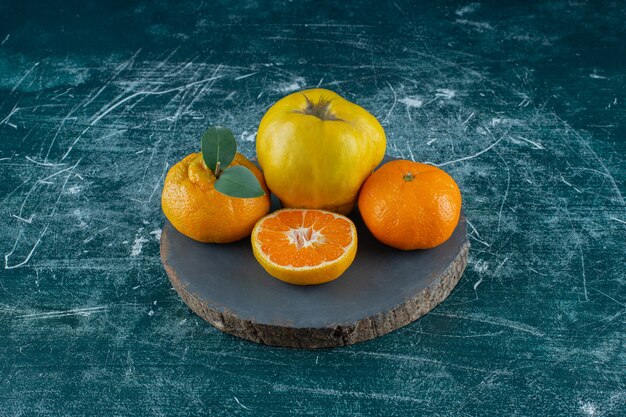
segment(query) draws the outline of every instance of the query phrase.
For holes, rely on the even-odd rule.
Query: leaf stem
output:
[[[220,172],[220,168],[221,162],[219,161],[217,161],[214,173],[216,178],[219,178]]]

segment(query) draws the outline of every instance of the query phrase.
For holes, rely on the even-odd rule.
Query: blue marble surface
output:
[[[625,416],[626,412],[626,212],[623,195],[626,176],[626,7],[620,2],[561,1],[512,5],[501,2],[373,2],[251,1],[233,2],[71,1],[46,6],[10,0],[0,3],[0,333],[0,415],[308,415],[312,416],[503,415]],[[351,347],[317,352],[264,347],[223,334],[191,313],[170,286],[158,257],[162,218],[159,193],[168,167],[198,147],[200,135],[208,125],[223,124],[236,132],[242,152],[254,157],[255,132],[263,112],[285,93],[317,86],[331,89],[372,111],[387,130],[389,155],[438,164],[455,178],[462,189],[472,245],[468,270],[451,296],[430,314],[391,335]]]

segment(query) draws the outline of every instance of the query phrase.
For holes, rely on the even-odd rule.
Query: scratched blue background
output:
[[[626,7],[620,2],[559,1],[511,6],[501,2],[352,2],[348,5],[307,1],[190,2],[173,6],[161,1],[67,1],[57,6],[5,0],[0,3],[0,352],[0,415],[369,415],[548,415],[617,416],[626,414],[625,260],[626,214],[623,194],[626,177]],[[329,88],[369,109],[386,127],[390,155],[438,164],[454,176],[462,189],[472,245],[469,267],[452,295],[429,315],[390,335],[352,347],[325,351],[299,351],[260,346],[221,333],[190,312],[169,285],[159,259],[160,191],[167,168],[198,147],[198,137],[208,125],[223,124],[236,132],[243,153],[254,157],[255,132],[262,114],[273,102],[291,91],[314,86]]]

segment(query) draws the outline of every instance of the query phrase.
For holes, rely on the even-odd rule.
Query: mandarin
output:
[[[170,169],[165,180],[162,195],[162,208],[165,215],[174,227],[183,234],[197,241],[215,243],[226,243],[239,240],[249,235],[257,221],[269,212],[270,204],[270,194],[265,184],[263,176],[259,169],[241,154],[237,152],[230,166],[240,165],[246,167],[255,175],[265,192],[264,196],[253,198],[242,198],[230,197],[215,190],[214,185],[216,178],[212,171],[207,168],[200,153],[192,153],[176,164]]]
[[[381,242],[395,248],[405,250],[433,248],[445,242],[452,234],[459,220],[462,202],[460,190],[452,177],[442,170],[433,166],[405,160],[395,160],[385,164],[368,177],[361,190],[358,201],[359,210],[364,221],[371,233]]]

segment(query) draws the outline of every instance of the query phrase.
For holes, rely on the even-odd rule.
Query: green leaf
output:
[[[214,186],[217,191],[228,196],[240,198],[253,198],[265,195],[265,191],[264,191],[255,175],[248,169],[242,166],[237,165],[225,169],[215,183]]]
[[[220,172],[215,171],[219,161],[219,171],[222,171],[230,165],[233,160],[236,153],[236,141],[234,135],[229,129],[219,126],[215,126],[208,129],[203,135],[201,139],[201,148],[203,159],[207,167],[211,170],[218,176]]]

